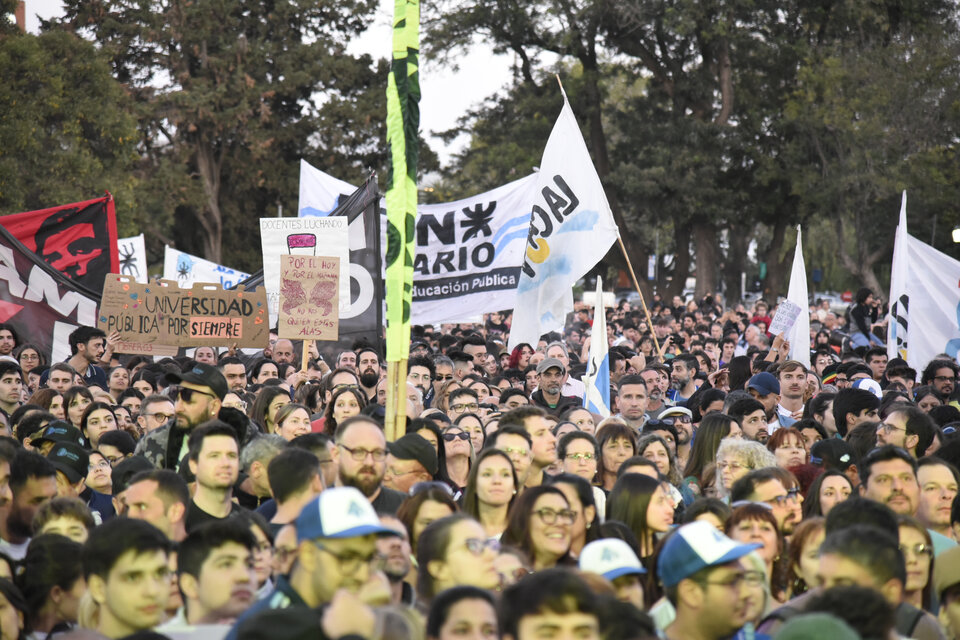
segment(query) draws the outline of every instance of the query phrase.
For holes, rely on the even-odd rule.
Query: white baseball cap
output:
[[[616,538],[605,538],[588,543],[582,550],[579,560],[579,568],[583,571],[596,573],[611,581],[625,575],[638,575],[646,573],[646,570],[641,564],[633,549],[623,540]]]
[[[298,541],[322,538],[347,538],[364,536],[369,534],[396,535],[394,531],[382,525],[371,504],[360,491],[352,487],[334,487],[323,491],[320,495],[309,502],[302,510],[295,522]]]
[[[762,546],[758,544],[740,544],[729,538],[706,521],[696,521],[677,528],[665,543],[658,559],[657,572],[664,586],[673,586],[704,568],[729,563]]]

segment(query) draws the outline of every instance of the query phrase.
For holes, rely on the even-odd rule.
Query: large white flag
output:
[[[898,357],[906,359],[907,351],[908,299],[906,290],[907,272],[907,231],[906,208],[907,195],[904,189],[902,196],[900,215],[895,240],[891,273],[891,284],[889,300],[889,311],[887,329],[887,344],[888,358],[892,359]]]
[[[891,300],[896,302],[895,316],[890,320],[891,334],[888,343],[888,354],[892,344],[895,354],[900,355],[905,351],[907,363],[919,372],[935,357],[944,353],[956,362],[960,348],[960,262],[908,234],[906,230],[905,195],[904,195],[892,269]]]
[[[609,352],[603,299],[602,280],[597,278],[594,318],[591,334],[591,342],[587,366],[587,370],[584,380],[585,389],[583,401],[584,407],[593,413],[599,414],[605,418],[610,416],[610,403],[609,399],[610,387]]]
[[[537,193],[532,208],[526,249],[517,288],[517,297],[510,334],[510,349],[521,343],[537,344],[540,334],[563,328],[566,314],[573,310],[572,288],[577,281],[602,258],[616,239],[618,232],[601,183],[592,162],[571,108],[564,93],[564,106],[545,147],[537,182]]]
[[[805,367],[810,368],[810,315],[806,274],[801,241],[801,229],[798,224],[797,231],[797,241],[791,276],[788,289],[787,299],[797,305],[801,310],[787,338],[790,343],[790,358],[803,363]]]
[[[178,250],[165,245],[164,254],[164,260],[163,279],[176,280],[182,288],[189,288],[198,282],[220,284],[224,289],[232,287],[249,278],[250,274],[224,266]]]

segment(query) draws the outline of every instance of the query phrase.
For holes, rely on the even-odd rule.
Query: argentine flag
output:
[[[597,282],[595,306],[587,371],[584,380],[585,388],[583,401],[584,407],[593,413],[598,414],[605,418],[611,416],[609,399],[610,383],[610,370],[607,334],[603,298],[602,279],[598,277]]]

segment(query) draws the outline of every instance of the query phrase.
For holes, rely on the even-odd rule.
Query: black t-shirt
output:
[[[406,497],[403,493],[385,487],[381,487],[380,493],[371,503],[377,513],[381,513],[395,515],[399,507]]]
[[[196,505],[195,501],[191,499],[186,518],[185,524],[186,532],[190,533],[205,523],[223,520],[230,518],[241,510],[239,506],[231,502],[231,513],[225,518],[220,518],[212,515],[206,512]]]

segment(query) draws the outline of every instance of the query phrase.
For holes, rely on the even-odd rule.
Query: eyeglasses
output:
[[[588,462],[594,460],[596,456],[592,453],[570,453],[565,456],[567,460],[570,460],[579,462],[584,461]]]
[[[501,449],[501,450],[509,455],[516,454],[522,457],[526,457],[529,453],[529,451],[525,449],[518,448],[512,447],[505,447]]]
[[[458,439],[466,441],[470,439],[470,435],[465,432],[454,433],[450,432],[447,432],[442,434],[443,439],[446,441],[451,442]]]
[[[479,409],[479,403],[459,403],[457,404],[451,405],[451,410],[461,412],[468,411],[472,412]]]
[[[321,543],[316,541],[311,541],[316,548],[332,556],[337,562],[340,570],[343,574],[350,575],[354,573],[364,564],[368,565],[372,564],[378,560],[380,554],[376,552],[367,555],[363,555],[353,552],[338,553],[331,550]]]
[[[190,388],[180,387],[177,392],[177,397],[185,403],[191,403],[193,399],[194,394],[198,394],[214,398],[218,397],[214,394]]]
[[[763,585],[764,578],[762,573],[757,571],[745,571],[745,572],[734,574],[724,580],[714,581],[705,580],[700,584],[707,585],[713,585],[731,588],[738,588],[744,583],[749,586],[756,587]]]
[[[444,375],[440,375],[438,374],[435,379],[436,381],[440,381],[441,382],[450,380],[454,379],[454,375],[452,374]]]
[[[901,544],[899,547],[900,550],[905,556],[912,553],[913,555],[920,556],[924,555],[932,557],[933,555],[933,550],[932,546],[920,543],[921,544],[909,545],[905,545]]]
[[[430,481],[416,483],[409,489],[408,493],[410,496],[414,496],[431,489],[436,489],[442,491],[450,496],[454,495],[453,489],[444,482]]]
[[[728,469],[735,472],[748,467],[745,466],[747,465],[743,465],[738,462],[718,462],[716,465],[717,469],[721,471]]]
[[[360,462],[365,460],[368,455],[372,457],[374,461],[379,462],[385,460],[387,452],[385,449],[375,449],[371,450],[360,448],[351,448],[341,444],[339,446],[348,452],[349,452],[353,460]]]
[[[877,432],[882,431],[887,434],[891,433],[895,431],[906,431],[906,428],[902,428],[887,422],[881,422],[877,427]]]
[[[398,471],[391,467],[387,467],[386,474],[395,477],[399,477],[413,473],[416,473],[418,470],[415,469],[406,471]]]
[[[790,501],[795,501],[799,498],[800,490],[799,488],[790,488],[785,495],[777,496],[766,501],[768,503],[776,503],[779,507]]]
[[[469,552],[476,556],[480,556],[485,550],[489,549],[495,553],[499,552],[501,546],[499,540],[491,539],[470,538],[465,540],[464,545]]]
[[[936,376],[932,379],[937,382],[952,382],[956,381],[956,377],[954,376]]]
[[[333,390],[334,392],[339,391],[343,389],[357,389],[360,387],[355,384],[350,384],[345,383],[334,386]]]
[[[90,463],[88,466],[88,470],[91,471],[98,469],[106,469],[111,467],[111,463],[106,460],[102,460],[95,463]]]
[[[173,414],[169,414],[161,412],[156,412],[154,413],[148,413],[140,414],[146,417],[151,417],[155,418],[158,422],[165,422],[175,416]]]
[[[546,524],[550,525],[555,524],[559,519],[562,523],[569,524],[573,524],[577,515],[575,511],[567,509],[558,511],[551,508],[542,508],[531,513],[541,519]]]

